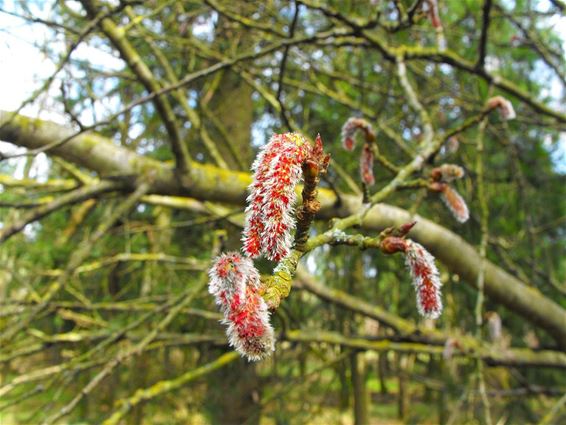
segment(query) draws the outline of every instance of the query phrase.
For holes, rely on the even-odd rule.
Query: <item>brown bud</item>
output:
[[[302,168],[303,168],[304,179],[312,179],[317,177],[319,173],[319,164],[313,160],[309,159],[307,159],[303,164]]]
[[[317,134],[315,141],[315,145],[311,148],[310,153],[307,160],[313,162],[317,167],[316,175],[320,174],[324,174],[327,170],[330,159],[330,155],[324,153],[323,148],[323,143],[320,134]],[[308,166],[312,168],[312,164]]]
[[[399,237],[392,236],[388,236],[381,242],[380,247],[381,251],[386,254],[393,254],[399,252],[405,252],[407,248],[407,241]]]
[[[430,190],[434,192],[443,192],[448,184],[441,182],[431,182],[428,187],[429,189]]]
[[[442,176],[442,172],[439,167],[435,168],[431,171],[431,179],[436,182],[441,180]]]

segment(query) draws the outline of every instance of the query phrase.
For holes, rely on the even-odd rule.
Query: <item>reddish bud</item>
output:
[[[323,142],[321,137],[319,133],[318,133],[315,139],[315,143],[313,148],[311,150],[310,158],[313,160],[319,161],[323,159],[324,157],[329,156],[324,154],[323,146]]]
[[[330,161],[330,155],[324,153],[323,144],[320,134],[317,134],[314,147],[311,148],[306,161],[311,163],[316,164],[317,169],[317,175],[322,174],[326,172]]]
[[[393,236],[389,236],[384,238],[380,245],[381,251],[387,254],[393,254],[399,252],[405,252],[407,248],[408,241],[400,237]]]
[[[398,231],[400,235],[400,236],[404,236],[408,234],[417,223],[417,221],[413,221],[413,222],[406,223],[400,226]]]

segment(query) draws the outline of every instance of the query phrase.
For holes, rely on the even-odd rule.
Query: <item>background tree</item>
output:
[[[408,423],[559,423],[564,414],[565,386],[566,336],[564,237],[565,185],[560,149],[565,128],[563,41],[552,24],[563,21],[563,1],[444,1],[440,0],[244,2],[205,0],[98,1],[2,3],[2,11],[50,35],[36,46],[56,67],[19,110],[0,112],[0,139],[26,150],[2,152],[1,172],[0,323],[0,418],[11,423],[252,423],[365,423],[395,417]],[[251,364],[230,349],[213,298],[207,291],[210,262],[222,251],[239,250],[251,162],[273,133],[298,132],[313,140],[319,132],[332,159],[317,189],[321,205],[306,242],[296,245],[287,261],[293,280],[274,271],[275,261],[255,261],[266,289],[264,299],[273,307],[272,320],[278,342],[271,358]],[[387,255],[383,237],[399,237],[402,225],[417,221],[407,236],[435,255],[442,283],[444,311],[438,320],[422,319],[415,305],[414,289],[402,255]],[[358,130],[344,150],[342,128],[350,117]],[[464,177],[448,183],[446,163],[463,167]],[[508,122],[505,101],[510,102],[518,117]],[[47,111],[65,121],[58,125],[43,117]],[[293,287],[288,297],[278,298],[288,283]],[[47,171],[32,172],[39,162]],[[41,118],[25,115],[33,108]]]

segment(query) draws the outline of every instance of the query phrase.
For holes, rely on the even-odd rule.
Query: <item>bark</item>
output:
[[[249,141],[253,120],[252,88],[248,85],[237,75],[228,70],[222,77],[215,95],[212,99],[210,105],[211,115],[218,118],[217,124],[222,129],[211,129],[210,133],[215,140],[222,140],[224,143],[217,143],[218,149],[231,169],[242,169],[240,164],[250,164],[249,160],[252,155],[251,145]],[[234,108],[234,103],[225,99],[237,99],[238,108]]]
[[[182,195],[204,200],[244,205],[247,187],[251,180],[249,173],[222,170],[214,166],[192,163],[188,172],[181,178],[176,178],[171,165],[140,156],[124,148],[116,146],[109,140],[94,134],[82,134],[61,145],[52,148],[49,152],[96,172],[102,176],[117,175],[128,176],[151,175],[153,179],[152,193]],[[433,222],[419,216],[413,216],[405,210],[385,204],[378,204],[367,214],[362,226],[367,229],[377,231],[389,226],[396,226],[415,219],[419,224],[411,231],[411,237],[424,245],[454,273],[459,274],[467,284],[475,286],[480,263],[480,256],[473,247],[453,232]],[[501,304],[549,333],[562,348],[566,347],[566,310],[534,288],[528,286],[491,262],[486,262],[484,291],[487,297]],[[11,113],[0,113],[0,139],[31,149],[44,148],[71,135],[71,131],[55,124],[29,118],[19,115],[10,120]],[[342,206],[335,208],[336,198],[332,191],[321,189],[318,195],[322,205],[318,218],[343,217],[359,211],[362,200],[352,196],[342,196]]]

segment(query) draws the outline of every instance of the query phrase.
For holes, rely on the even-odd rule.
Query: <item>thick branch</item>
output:
[[[247,173],[224,170],[208,165],[193,163],[190,170],[188,182],[183,187],[174,177],[172,168],[166,164],[140,156],[124,148],[118,147],[108,140],[94,134],[83,134],[54,149],[52,153],[89,169],[105,175],[119,174],[135,176],[151,171],[154,176],[151,192],[161,194],[179,194],[205,200],[244,205],[247,187],[251,181],[251,176]],[[459,274],[467,284],[475,286],[481,260],[476,250],[459,236],[442,226],[418,216],[413,216],[405,210],[384,204],[376,204],[365,216],[361,224],[366,230],[379,231],[386,227],[393,227],[415,220],[419,223],[411,233],[411,237],[428,247],[432,253],[454,273]],[[485,292],[487,296],[549,332],[562,347],[566,347],[566,311],[553,301],[547,298],[534,288],[528,286],[491,262],[485,262]],[[0,114],[0,139],[29,148],[41,147],[68,134],[68,130],[54,124],[18,116],[7,125],[1,125],[10,114]],[[321,203],[320,218],[345,217],[362,210],[361,200],[352,196],[342,196],[340,207],[336,207],[336,196],[332,191],[320,189],[318,198]]]
[[[387,351],[391,350],[410,353],[426,353],[434,355],[442,355],[444,348],[440,346],[434,346],[410,342],[397,342],[389,340],[373,340],[363,337],[348,337],[338,333],[321,331],[290,330],[285,333],[285,340],[297,342],[322,343],[339,345],[360,350]],[[479,346],[476,353],[489,365],[544,367],[566,368],[566,354],[556,351],[535,351],[528,349],[491,350]],[[455,356],[471,356],[470,352],[454,352]]]
[[[321,299],[362,314],[367,317],[374,319],[391,328],[401,335],[408,335],[417,333],[417,328],[413,323],[387,311],[381,307],[367,303],[356,297],[339,290],[327,287],[318,283],[310,274],[306,273],[300,266],[297,271],[297,277],[300,282],[297,286],[310,292]],[[430,334],[430,341],[442,341],[442,338]]]

